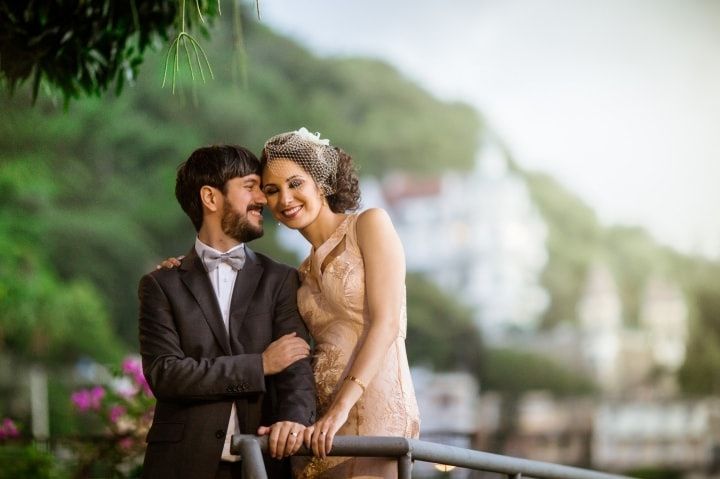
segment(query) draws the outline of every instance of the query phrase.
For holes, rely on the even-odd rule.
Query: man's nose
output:
[[[267,203],[267,198],[263,191],[262,190],[258,190],[253,199],[254,199],[255,202],[264,205],[268,204]]]

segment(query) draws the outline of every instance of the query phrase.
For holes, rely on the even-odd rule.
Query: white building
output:
[[[579,334],[585,368],[604,391],[612,396],[634,397],[645,395],[669,397],[674,394],[676,387],[674,374],[684,361],[688,331],[688,312],[685,298],[676,284],[658,277],[652,277],[648,280],[640,299],[639,318],[636,326],[630,327],[624,321],[620,295],[612,275],[605,265],[597,263],[590,268],[584,290],[578,305]],[[658,365],[667,373],[661,377],[656,374]]]
[[[666,467],[671,469],[705,471],[711,467],[717,467],[720,442],[720,402],[714,399],[692,402],[670,402],[644,401],[601,404],[596,413],[594,423],[592,453],[592,464],[594,468],[611,471],[623,471],[646,467]]]
[[[518,403],[517,416],[517,426],[513,436],[506,445],[505,454],[536,460],[561,464],[588,467],[593,416],[595,405],[594,401],[588,397],[567,398],[559,399],[546,392],[536,391],[523,394]]]
[[[663,278],[653,277],[648,281],[642,298],[640,314],[640,322],[643,328],[647,331],[650,349],[655,363],[673,373],[684,363],[688,333],[688,308],[683,294],[679,287],[673,283]]]
[[[532,200],[524,180],[510,170],[504,153],[497,145],[485,144],[477,157],[475,170],[466,174],[448,173],[438,177],[423,180],[405,175],[390,177],[383,182],[384,197],[405,249],[408,271],[420,271],[443,289],[461,298],[473,310],[476,322],[490,340],[500,337],[507,331],[517,328],[533,329],[548,302],[547,294],[539,283],[539,277],[547,261],[546,240],[547,228]]]
[[[621,334],[623,326],[621,301],[614,279],[606,266],[598,263],[592,266],[588,274],[584,290],[578,305],[578,313],[585,360],[596,381],[605,388],[610,388],[618,383],[617,373],[621,344]]]

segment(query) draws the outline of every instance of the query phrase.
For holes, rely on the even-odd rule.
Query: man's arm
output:
[[[269,427],[261,426],[258,431],[258,435],[269,435],[268,441],[271,457],[278,459],[294,454],[302,444],[303,431],[306,426],[314,422],[316,398],[313,373],[309,357],[295,362],[272,377],[277,392],[278,406],[276,413],[277,422]],[[297,309],[297,301],[298,278],[295,270],[290,269],[280,289],[274,313],[273,336],[294,333],[305,340],[310,340],[307,331]]]
[[[140,350],[142,357],[145,376],[155,396],[162,400],[218,400],[227,399],[250,393],[260,393],[265,391],[265,386],[262,354],[248,354],[195,359],[186,356],[181,347],[180,337],[176,328],[169,300],[153,275],[146,275],[140,280],[139,291],[140,308],[139,327]]]
[[[313,373],[309,356],[294,362],[273,377],[278,399],[278,406],[277,417],[279,421],[290,421],[305,425],[313,423],[315,419],[316,397]],[[297,302],[298,276],[295,270],[290,269],[280,289],[274,313],[274,319],[273,331],[274,337],[285,335],[293,332],[309,344],[309,335],[297,309]]]

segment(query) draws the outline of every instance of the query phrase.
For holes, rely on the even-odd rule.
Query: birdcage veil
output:
[[[320,139],[320,133],[312,133],[303,127],[298,130],[279,134],[272,137],[264,144],[263,155],[265,162],[265,167],[275,174],[281,175],[284,173],[276,160],[287,159],[296,163],[306,170],[327,197],[335,192],[336,179],[339,156],[337,149],[330,145],[329,139]]]

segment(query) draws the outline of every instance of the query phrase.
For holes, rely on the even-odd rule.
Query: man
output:
[[[262,210],[266,200],[260,188],[260,163],[250,151],[238,146],[223,145],[197,149],[177,170],[176,197],[198,232],[194,246],[177,268],[158,270],[142,277],[139,288],[140,309],[139,336],[144,373],[157,399],[153,423],[148,435],[143,477],[155,479],[203,479],[240,477],[240,458],[229,453],[232,433],[270,434],[271,456],[281,458],[294,453],[300,447],[305,427],[315,420],[315,397],[307,334],[296,307],[297,274],[295,270],[252,251],[244,244],[262,235]],[[288,462],[266,458],[269,477],[290,477]]]

